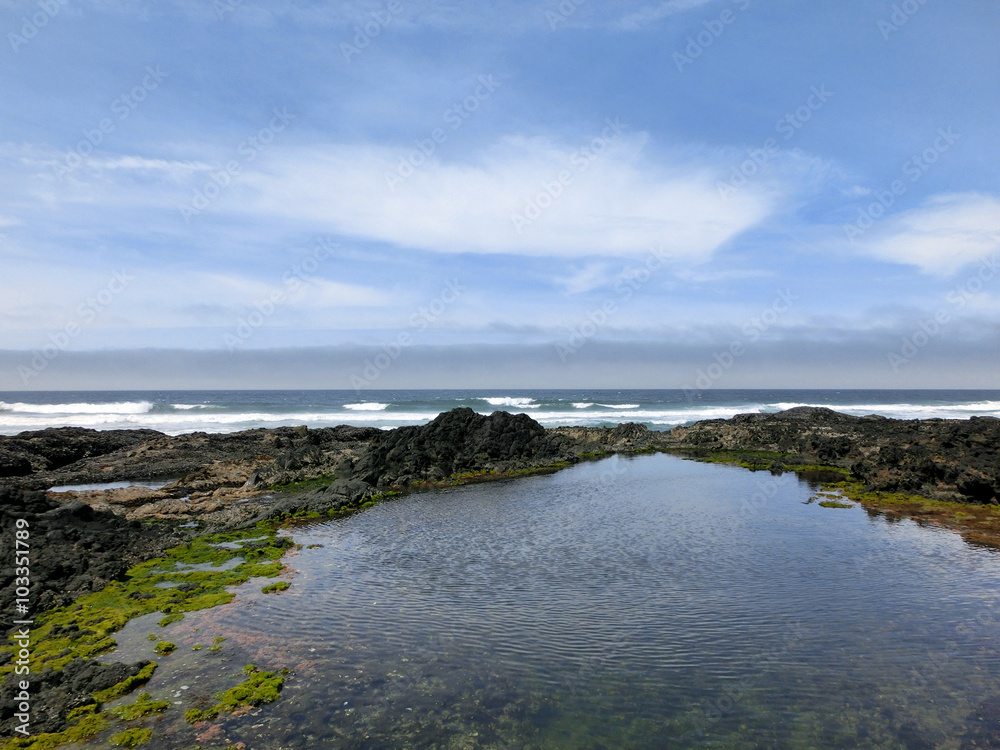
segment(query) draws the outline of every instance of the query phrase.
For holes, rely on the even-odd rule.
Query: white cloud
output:
[[[693,9],[717,0],[667,0],[655,6],[648,6],[622,17],[616,24],[617,28],[624,31],[639,31],[667,17]]]
[[[429,159],[392,189],[389,184],[409,152],[373,146],[340,146],[283,152],[259,171],[244,176],[248,193],[226,203],[226,209],[311,222],[328,231],[405,247],[448,253],[496,253],[563,257],[638,255],[660,245],[673,257],[705,260],[722,244],[761,221],[772,212],[772,198],[766,185],[749,186],[726,199],[716,186],[730,166],[711,156],[699,162],[661,163],[645,156],[646,136],[625,134],[610,142],[601,155],[589,160],[580,150],[542,138],[510,137],[463,163]]]
[[[584,293],[608,284],[614,280],[615,276],[610,272],[607,263],[588,263],[583,266],[572,269],[569,275],[556,278],[555,283],[563,288],[568,294],[572,295]]]
[[[904,212],[888,219],[877,230],[865,248],[877,258],[917,266],[927,273],[952,274],[967,264],[978,262],[1000,251],[1000,200],[994,196],[975,193],[961,193],[936,196],[928,200],[919,208]]]

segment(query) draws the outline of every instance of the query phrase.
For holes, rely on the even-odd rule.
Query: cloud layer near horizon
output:
[[[967,0],[942,8],[927,5],[892,29],[893,3],[878,1],[860,13],[836,6],[813,12],[787,0],[764,7],[746,0],[675,0],[600,4],[499,2],[459,8],[434,2],[385,3],[235,4],[224,12],[186,0],[155,5],[87,1],[66,6],[35,34],[18,41],[32,3],[10,1],[0,7],[0,28],[10,29],[0,93],[9,111],[0,126],[0,347],[31,353],[71,325],[68,351],[137,348],[228,350],[235,330],[255,316],[238,349],[364,345],[422,322],[421,346],[551,346],[601,317],[594,341],[640,347],[653,343],[719,346],[787,291],[796,299],[766,327],[778,381],[781,357],[835,332],[843,353],[885,341],[884,355],[929,319],[948,317],[920,357],[955,340],[986,341],[1000,308],[996,264],[1000,246],[1000,152],[993,126],[1000,112],[999,82],[986,73],[1000,57],[989,29],[1000,23],[1000,9]],[[939,361],[943,384],[992,360],[988,347],[968,344],[960,361]],[[110,290],[117,273],[134,280]],[[449,283],[462,291],[441,302]]]

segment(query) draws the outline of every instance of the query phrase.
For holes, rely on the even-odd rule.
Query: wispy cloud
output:
[[[882,226],[872,233],[872,238],[864,248],[876,258],[916,266],[928,274],[953,274],[967,264],[978,262],[1000,251],[1000,200],[996,196],[979,193],[961,193],[934,196],[918,208],[906,211],[886,220]]]
[[[655,6],[648,6],[624,16],[616,22],[616,26],[620,31],[639,31],[654,25],[665,18],[711,3],[717,2],[719,0],[667,0]]]
[[[332,232],[409,247],[448,253],[490,253],[574,257],[591,255],[622,256],[639,254],[661,245],[673,257],[704,259],[724,243],[763,220],[772,211],[772,198],[762,185],[726,199],[719,194],[716,184],[726,165],[700,161],[660,161],[644,154],[645,135],[625,136],[584,167],[576,158],[579,150],[545,138],[510,137],[461,162],[430,160],[394,192],[387,185],[386,177],[396,170],[400,156],[398,150],[372,146],[347,146],[302,150],[269,164],[268,173],[258,172],[245,178],[256,195],[231,209],[314,222]],[[524,215],[532,204],[545,207],[536,220],[519,230],[514,216]],[[571,175],[560,191],[551,188],[562,173]]]

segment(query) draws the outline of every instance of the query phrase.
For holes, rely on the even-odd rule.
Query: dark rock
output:
[[[352,477],[374,486],[380,486],[439,479],[459,473],[489,471],[502,472],[528,468],[573,458],[576,452],[571,441],[559,435],[552,434],[525,414],[514,415],[499,411],[485,417],[468,408],[459,408],[442,414],[426,425],[396,428],[374,442],[354,467]]]
[[[1000,420],[989,418],[962,420],[895,420],[876,416],[854,417],[823,408],[802,407],[774,414],[745,414],[726,420],[712,420],[674,429],[660,437],[660,446],[696,451],[774,451],[797,456],[800,463],[816,463],[849,469],[854,477],[864,482],[869,490],[923,495],[935,499],[977,503],[997,503],[1000,490]]]
[[[75,659],[58,671],[47,669],[39,675],[31,676],[31,724],[32,734],[61,731],[67,726],[66,715],[74,709],[95,703],[91,693],[107,689],[138,673],[149,661],[132,664],[116,663],[105,664],[89,659]],[[18,690],[17,684],[21,677],[11,673],[0,686],[0,736],[13,736],[16,723],[14,698]]]
[[[168,530],[142,526],[107,512],[97,511],[81,502],[62,503],[48,498],[41,492],[0,488],[0,528],[13,530],[16,520],[22,519],[28,522],[31,583],[29,597],[33,613],[68,603],[80,594],[99,589],[111,580],[120,579],[129,567],[157,554],[178,541],[179,536]],[[15,596],[14,556],[8,556],[0,569],[0,611],[12,612]]]

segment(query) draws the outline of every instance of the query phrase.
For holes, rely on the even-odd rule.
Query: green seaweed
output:
[[[834,500],[823,500],[818,503],[820,507],[827,508],[836,508],[845,509],[854,507],[853,505],[848,503],[844,503]]]
[[[0,740],[0,750],[52,750],[62,745],[74,742],[81,742],[96,735],[105,729],[109,723],[108,719],[100,714],[92,713],[85,716],[76,724],[59,733],[44,733],[25,738],[16,738],[5,740]]]
[[[217,695],[218,704],[204,710],[190,709],[185,714],[185,720],[189,723],[210,720],[224,713],[235,713],[247,708],[259,706],[276,701],[279,697],[284,683],[284,676],[290,673],[287,669],[276,672],[262,672],[254,664],[248,664],[243,671],[248,678],[243,682]]]
[[[170,702],[165,700],[157,701],[153,701],[149,693],[141,693],[134,703],[120,706],[111,709],[111,713],[120,719],[126,721],[131,721],[139,719],[152,714],[156,714],[164,712],[171,706]]]
[[[165,655],[172,653],[178,647],[174,643],[167,641],[159,641],[153,650],[158,654]]]
[[[137,747],[147,742],[152,736],[152,730],[146,729],[132,728],[111,736],[108,740],[112,745],[129,748]]]
[[[206,609],[230,602],[236,596],[226,588],[241,584],[253,577],[274,577],[284,568],[278,560],[294,543],[286,537],[277,536],[276,526],[199,537],[166,551],[163,556],[132,567],[126,574],[125,580],[112,582],[99,591],[83,595],[70,605],[52,610],[38,616],[31,634],[33,644],[31,672],[42,672],[45,668],[60,669],[75,658],[90,658],[112,651],[118,645],[111,636],[133,618],[158,611],[162,612],[161,627],[180,620],[186,612]],[[192,571],[177,567],[182,564],[223,563],[239,557],[244,561],[230,570],[208,571]],[[219,542],[242,542],[239,549],[219,548]],[[9,662],[0,668],[0,680],[14,668]],[[165,588],[157,585],[165,582],[187,585]]]
[[[158,666],[156,662],[149,662],[135,675],[127,678],[121,682],[105,690],[96,692],[92,694],[94,699],[99,703],[108,703],[130,693],[138,687],[145,684],[151,678]]]
[[[331,484],[335,479],[335,475],[331,474],[326,474],[294,482],[272,485],[268,489],[275,491],[293,493],[302,492],[325,488]]]
[[[280,581],[275,583],[262,587],[261,591],[266,594],[273,593],[277,593],[288,589],[291,584],[286,581]]]

